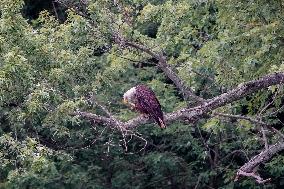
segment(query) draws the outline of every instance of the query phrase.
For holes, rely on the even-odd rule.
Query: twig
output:
[[[88,101],[90,104],[98,106],[109,118],[115,119],[113,115],[111,113],[107,108],[107,107],[99,102],[96,98],[93,92],[90,92],[89,94]]]
[[[226,117],[238,119],[242,119],[247,120],[251,122],[259,125],[263,127],[263,126],[266,127],[276,133],[281,137],[284,138],[284,134],[281,133],[281,132],[270,125],[264,122],[251,117],[238,115],[234,115],[221,113],[214,112],[213,115],[221,116]]]
[[[265,149],[268,149],[268,142],[266,136],[265,130],[264,129],[262,125],[261,128],[262,136],[265,147]]]
[[[201,76],[199,77],[205,78],[213,82],[214,83],[215,83],[215,79],[212,77],[206,74],[203,74],[193,69],[191,69],[188,71],[195,73],[195,74]]]
[[[197,189],[201,180],[201,175],[199,175],[195,186],[194,189]]]
[[[138,151],[140,152],[146,149],[148,143],[147,140],[140,136],[136,134],[131,134],[134,136],[144,141],[145,143],[143,147],[144,148],[142,148]]]
[[[123,59],[128,60],[132,62],[143,64],[156,65],[156,64],[148,62],[144,62],[136,60],[131,59],[127,57],[121,56],[117,56]]]
[[[81,149],[86,149],[92,146],[95,142],[99,140],[106,129],[107,127],[106,125],[101,132],[98,138],[93,139],[91,143],[86,146],[85,146]],[[94,127],[93,126],[93,128],[94,128]]]
[[[210,156],[210,151],[211,151],[215,152],[213,153],[216,154],[216,152],[210,148],[205,140],[202,135],[200,130],[198,126],[197,127],[198,133],[200,137],[203,144],[209,153],[208,157],[211,165],[213,167],[214,166],[214,162],[211,155]]]
[[[126,153],[128,150],[126,139],[126,134],[125,136],[124,129],[120,126],[118,127],[121,132],[123,138],[123,142]]]
[[[267,114],[261,116],[264,117],[268,117],[276,114],[284,108],[284,105],[283,105],[276,110]]]
[[[259,111],[258,116],[259,117],[261,117],[261,115],[270,105],[274,103],[275,100],[278,93],[278,91],[276,91],[273,97],[271,102],[269,103],[263,108]]]
[[[56,18],[57,18],[58,21],[59,19],[59,18],[55,5],[54,1],[52,1],[52,5],[55,13]]]
[[[243,150],[235,150],[231,152],[229,152],[231,153],[227,155],[220,160],[221,162],[231,156],[234,156],[234,154],[241,153],[244,155],[247,160],[249,160],[249,159],[245,151]]]

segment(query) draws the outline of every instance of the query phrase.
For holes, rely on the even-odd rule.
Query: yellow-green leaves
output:
[[[220,129],[219,126],[220,128],[220,120],[216,118],[213,118],[209,120],[202,126],[207,130],[209,131],[211,130],[216,131]]]
[[[0,15],[4,18],[8,18],[6,17],[11,16],[15,14],[20,13],[21,9],[23,8],[24,2],[21,0],[2,0],[0,6],[0,13],[3,15]]]
[[[147,22],[148,21],[152,21],[156,16],[160,14],[161,8],[160,6],[156,6],[149,3],[145,6],[144,6],[142,11],[140,11],[140,16],[138,18],[141,23]]]

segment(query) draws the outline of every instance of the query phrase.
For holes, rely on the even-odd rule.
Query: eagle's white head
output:
[[[125,92],[123,96],[123,100],[125,104],[126,103],[130,104],[134,102],[135,95],[136,91],[136,87],[132,87],[132,88]]]

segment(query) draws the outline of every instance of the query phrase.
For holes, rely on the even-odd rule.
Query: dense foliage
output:
[[[157,61],[147,53],[125,46],[123,39],[118,42],[114,35],[142,44],[156,52],[162,51],[168,62],[187,86],[202,98],[209,99],[235,87],[242,82],[252,80],[270,73],[284,71],[284,7],[284,2],[280,0],[270,1],[262,0],[244,1],[214,0],[194,1],[153,0],[115,1],[94,0],[86,1],[60,1],[61,5],[56,3],[60,20],[56,17],[55,10],[51,8],[52,14],[43,10],[37,18],[27,15],[28,8],[22,0],[2,0],[0,6],[0,135],[0,188],[235,188],[254,188],[262,186],[248,177],[234,183],[236,170],[264,148],[264,142],[258,125],[245,120],[217,116],[212,113],[192,122],[182,119],[169,124],[163,131],[154,124],[140,125],[129,134],[108,126],[72,114],[76,109],[103,115],[107,114],[102,108],[101,103],[119,120],[128,120],[138,115],[122,103],[122,94],[134,85],[142,83],[149,85],[155,92],[160,101],[164,112],[171,112],[194,103],[185,101],[173,82],[156,66]],[[217,112],[258,117],[281,131],[283,124],[283,86],[272,86],[216,110]],[[280,154],[258,168],[258,172],[265,178],[272,178],[271,182],[265,184],[265,188],[283,188],[284,156]],[[268,143],[272,144],[280,138],[277,134],[266,131]]]

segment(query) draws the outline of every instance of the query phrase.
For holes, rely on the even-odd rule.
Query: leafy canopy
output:
[[[136,84],[145,83],[154,90],[165,112],[171,112],[187,105],[173,84],[156,65],[156,61],[146,53],[114,43],[113,34],[118,32],[127,39],[144,45],[156,52],[162,51],[168,58],[168,62],[187,86],[192,88],[195,93],[205,98],[211,98],[241,83],[269,73],[284,71],[283,57],[284,53],[283,1],[227,1],[223,0],[197,1],[173,0],[147,1],[140,0],[130,1],[115,1],[91,0],[86,4],[80,4],[76,1],[61,2],[76,4],[78,12],[88,16],[78,15],[74,9],[66,10],[67,17],[64,23],[46,11],[41,12],[37,20],[29,21],[20,14],[25,4],[22,0],[2,0],[0,7],[0,115],[1,123],[0,134],[0,186],[4,188],[190,188],[197,186],[201,188],[255,188],[256,184],[251,180],[245,179],[238,183],[233,182],[235,171],[262,148],[263,144],[261,137],[256,131],[257,127],[247,121],[206,117],[193,124],[177,121],[169,125],[167,129],[162,131],[153,124],[142,125],[136,130],[141,134],[134,136],[127,136],[127,152],[121,131],[71,115],[74,110],[82,110],[102,115],[106,113],[92,101],[103,103],[118,119],[127,120],[137,115],[122,104],[121,99],[124,92]],[[278,108],[284,103],[281,101],[282,87],[276,86],[218,109],[218,111],[235,114],[256,115],[265,107],[268,114],[278,109],[276,116],[267,116],[268,123],[279,124],[283,110]],[[268,177],[276,178],[267,186],[273,187],[282,186],[281,177],[283,173],[283,156],[277,156],[264,166],[262,174]],[[276,140],[277,136],[273,136],[269,142]],[[266,107],[273,97],[273,103]]]

